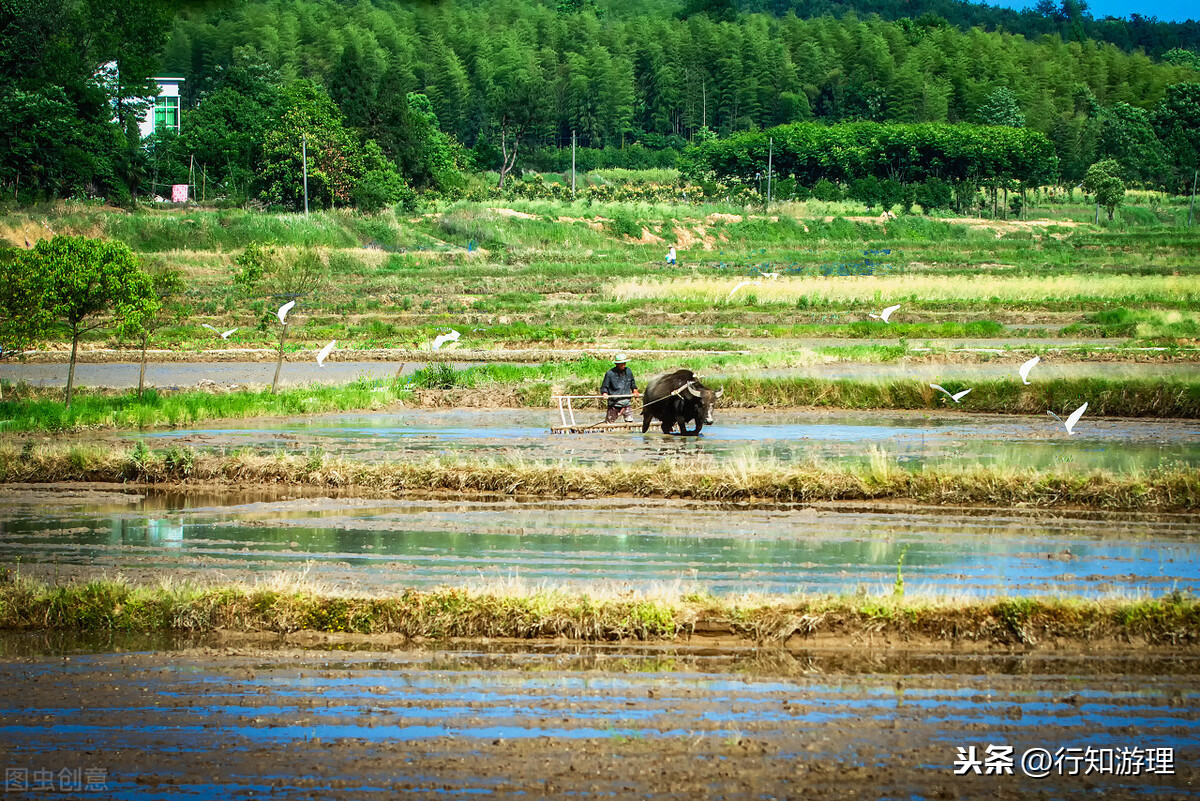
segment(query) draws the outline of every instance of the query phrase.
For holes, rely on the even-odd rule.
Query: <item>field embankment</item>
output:
[[[0,588],[0,630],[48,630],[205,633],[214,631],[291,633],[303,630],[342,634],[389,635],[438,639],[466,638],[568,639],[581,641],[666,640],[705,636],[781,642],[794,637],[814,641],[882,640],[1025,647],[1079,645],[1109,641],[1190,649],[1200,643],[1200,600],[1173,596],[1152,600],[1008,599],[968,602],[904,599],[902,594],[879,598],[725,598],[696,594],[673,597],[596,595],[558,590],[539,590],[517,594],[449,588],[369,597],[324,593],[296,587],[176,586],[139,587],[108,580],[54,586],[8,575]]]
[[[302,456],[204,453],[177,446],[159,453],[141,444],[131,449],[96,446],[36,446],[29,442],[25,447],[0,446],[0,483],[87,482],[240,486],[259,485],[293,485],[345,490],[364,495],[453,492],[458,495],[514,495],[532,497],[656,497],[727,501],[802,502],[861,500],[908,500],[925,504],[1092,508],[1112,510],[1188,510],[1200,507],[1200,469],[1181,466],[1122,472],[968,466],[948,466],[912,471],[896,466],[882,451],[874,451],[868,464],[845,466],[820,462],[799,463],[749,458],[720,463],[697,459],[593,465],[501,459],[450,458],[367,464],[314,452]]]

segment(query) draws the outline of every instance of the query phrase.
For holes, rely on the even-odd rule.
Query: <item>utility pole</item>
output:
[[[1191,200],[1189,207],[1188,226],[1190,228],[1192,224],[1195,202],[1197,186],[1197,176],[1200,175],[1200,170],[1194,170],[1193,185],[1193,190]]]
[[[307,183],[307,166],[306,143],[306,134],[302,133],[302,152],[303,174],[303,185],[304,207],[304,212],[307,218],[309,212],[308,192]]]
[[[767,206],[769,206],[771,202],[772,190],[772,168],[773,146],[773,138],[769,138],[768,168],[767,173]]]
[[[572,198],[575,199],[576,195],[576,133],[573,129],[572,134],[572,167],[571,176]]]

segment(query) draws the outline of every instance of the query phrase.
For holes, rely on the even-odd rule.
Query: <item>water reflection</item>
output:
[[[381,590],[469,582],[685,591],[792,593],[889,592],[900,577],[907,592],[981,596],[1021,594],[1151,594],[1200,590],[1200,522],[1193,516],[1105,516],[1041,515],[993,510],[988,515],[946,510],[823,508],[788,505],[760,507],[613,501],[474,502],[293,500],[162,510],[162,499],[145,498],[146,509],[58,509],[8,502],[0,495],[0,561],[122,570],[167,569],[174,575],[201,577],[306,568],[311,579]]]
[[[877,448],[895,463],[912,468],[943,465],[991,465],[1045,468],[1067,464],[1076,469],[1144,470],[1171,464],[1200,465],[1200,423],[1193,421],[1090,420],[1070,437],[1051,418],[905,413],[748,412],[718,410],[716,424],[706,428],[700,437],[663,436],[660,431],[550,435],[547,413],[532,410],[470,411],[413,410],[391,414],[326,415],[280,422],[248,422],[235,427],[183,429],[129,435],[159,448],[175,442],[216,452],[245,448],[264,453],[320,451],[375,462],[408,457],[515,457],[542,460],[567,460],[578,464],[703,458],[725,462],[741,460],[868,462]]]

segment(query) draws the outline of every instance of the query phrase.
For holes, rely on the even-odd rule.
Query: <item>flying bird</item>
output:
[[[879,315],[873,314],[869,314],[870,317],[876,319],[882,319],[883,322],[888,323],[891,315],[900,308],[900,304],[899,304],[885,308]]]
[[[323,368],[323,363],[329,355],[336,345],[336,340],[329,343],[321,349],[321,351],[317,354],[316,359],[319,366]]]
[[[940,385],[931,383],[929,386],[944,393],[952,399],[956,403],[961,403],[960,399],[972,391],[970,388],[953,394]]]
[[[278,309],[277,315],[282,325],[286,325],[285,319],[289,311],[296,305],[296,301],[292,300],[285,304]]]
[[[1019,369],[1019,374],[1024,384],[1028,385],[1028,384],[1032,383],[1028,380],[1028,376],[1033,367],[1035,367],[1040,361],[1040,357],[1036,356],[1025,362]]]
[[[460,338],[460,333],[453,329],[450,333],[437,336],[434,340],[431,347],[432,350],[438,350],[447,342],[455,342]]]
[[[203,327],[216,333],[223,339],[227,340],[229,336],[238,330],[238,328],[230,329],[224,332],[220,331],[213,326],[208,324],[202,324]]]
[[[731,291],[727,297],[727,300],[733,296],[738,290],[744,286],[749,285],[760,285],[761,281],[753,280],[755,281],[745,281],[741,282],[734,287]]]
[[[1053,417],[1064,425],[1068,435],[1073,434],[1073,429],[1088,407],[1088,403],[1086,402],[1077,409],[1064,421],[1058,415],[1051,411],[1047,411],[1047,414]]]
[[[776,272],[771,272],[765,273],[760,271],[759,274],[765,278],[772,280],[776,280],[780,277],[780,273]]]

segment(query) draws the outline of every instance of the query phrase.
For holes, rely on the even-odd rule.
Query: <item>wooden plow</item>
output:
[[[603,421],[592,424],[581,423],[576,420],[573,405],[573,400],[601,400],[603,396],[597,395],[574,396],[568,395],[553,395],[550,400],[556,401],[560,417],[559,425],[551,425],[551,434],[580,433],[595,433],[619,431],[641,431],[641,421],[633,422],[622,422],[608,423]],[[610,395],[609,398],[631,398],[636,396],[629,395]]]

